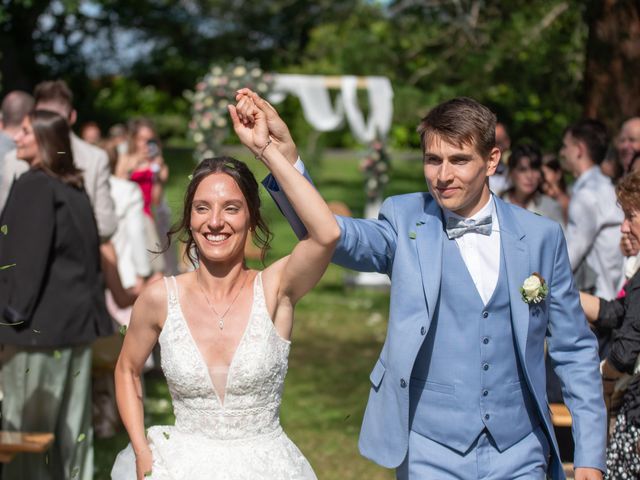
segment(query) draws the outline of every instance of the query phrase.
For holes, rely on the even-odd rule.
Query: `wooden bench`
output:
[[[552,403],[550,406],[551,419],[555,428],[570,428],[572,424],[571,414],[565,404],[559,403]],[[567,462],[563,462],[563,469],[568,479],[573,479],[574,472],[573,463]],[[562,439],[558,439],[559,443]]]
[[[551,417],[553,425],[557,427],[571,427],[572,423],[571,415],[568,409],[564,404],[557,403],[550,404]]]
[[[19,453],[44,453],[54,441],[54,435],[51,433],[41,433],[43,432],[33,433],[0,431],[0,463],[8,463]]]

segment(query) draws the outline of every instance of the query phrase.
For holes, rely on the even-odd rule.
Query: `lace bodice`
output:
[[[266,307],[261,277],[258,273],[253,283],[253,299],[249,321],[229,367],[223,401],[216,391],[211,379],[211,375],[191,334],[181,309],[177,284],[174,277],[165,280],[168,293],[168,307],[167,318],[159,338],[162,359],[161,363],[172,397],[177,429],[188,433],[199,433],[213,439],[225,440],[242,439],[280,432],[279,411],[287,365],[290,343],[278,335]]]

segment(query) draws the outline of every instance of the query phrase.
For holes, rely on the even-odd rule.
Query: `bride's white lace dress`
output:
[[[163,369],[171,393],[176,420],[174,426],[155,426],[148,429],[147,436],[153,456],[153,467],[149,480],[205,480],[239,479],[308,480],[317,478],[307,460],[283,431],[278,418],[290,346],[290,342],[283,339],[278,335],[266,308],[260,273],[253,282],[253,301],[250,319],[230,365],[222,400],[217,392],[206,364],[182,314],[175,279],[167,283],[168,295],[168,315],[159,339]],[[135,457],[130,445],[119,453],[112,470],[112,480],[136,480]]]

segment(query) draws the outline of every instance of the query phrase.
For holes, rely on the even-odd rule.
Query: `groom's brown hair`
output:
[[[417,128],[421,141],[421,145],[424,152],[428,143],[437,138],[444,140],[459,147],[466,145],[474,146],[481,156],[486,158],[495,146],[495,137],[496,115],[486,107],[475,100],[467,97],[458,97],[435,106],[421,121]]]

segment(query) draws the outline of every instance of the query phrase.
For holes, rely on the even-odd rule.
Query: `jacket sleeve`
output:
[[[560,227],[557,225],[553,269],[549,287],[549,321],[547,337],[548,353],[555,372],[561,380],[563,397],[572,415],[572,431],[575,442],[574,466],[595,468],[605,471],[606,426],[606,412],[603,397],[596,340],[588,326],[581,307],[578,294],[574,284],[565,241]]]
[[[627,287],[626,297],[624,305],[622,326],[613,332],[609,355],[608,359],[614,367],[620,371],[632,374],[637,360],[640,353],[640,282],[634,277]]]
[[[607,300],[600,298],[599,303],[599,311],[597,319],[595,323],[598,328],[609,329],[615,329],[620,327],[623,321],[625,313],[624,299]]]
[[[8,202],[3,221],[7,226],[7,233],[2,240],[5,247],[1,256],[3,263],[15,265],[1,273],[6,274],[7,288],[6,304],[2,312],[3,320],[8,323],[17,324],[28,322],[32,316],[38,301],[53,250],[55,230],[55,201],[53,189],[50,182],[41,174],[32,174],[16,183]]]
[[[104,151],[100,150],[96,157],[96,172],[94,196],[92,200],[92,204],[101,242],[109,240],[116,230],[117,226],[117,220],[114,203],[110,193],[110,186],[109,182],[110,174],[107,155]]]
[[[332,262],[347,268],[359,271],[376,272],[390,274],[393,256],[395,251],[397,237],[395,225],[395,213],[391,199],[387,199],[382,205],[378,219],[355,219],[347,217],[336,216],[341,232],[341,236],[334,255]],[[272,176],[268,175],[262,182],[278,207],[290,224],[299,240],[307,235],[306,229],[294,211],[285,194]],[[295,166],[305,177],[309,182],[313,183],[302,162],[299,158]]]
[[[306,228],[296,213],[286,196],[285,192],[281,190],[275,178],[270,174],[262,180],[262,184],[269,194],[280,211],[287,220],[295,234],[299,240],[303,239],[307,234]],[[309,182],[314,184],[302,161],[298,159],[294,166]]]

